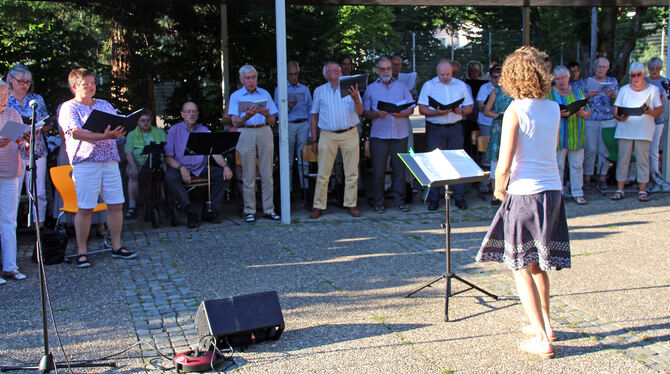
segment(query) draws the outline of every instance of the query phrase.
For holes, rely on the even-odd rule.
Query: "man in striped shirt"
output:
[[[311,114],[311,137],[312,149],[318,156],[318,173],[315,190],[313,208],[310,218],[315,219],[321,215],[321,210],[326,209],[328,184],[336,155],[339,149],[342,154],[345,178],[344,206],[348,208],[348,212],[353,218],[361,215],[357,207],[357,192],[359,153],[359,135],[357,129],[359,118],[363,111],[363,105],[357,87],[349,89],[349,96],[341,97],[339,86],[339,79],[342,75],[342,71],[337,62],[326,62],[321,73],[328,82],[315,89]]]

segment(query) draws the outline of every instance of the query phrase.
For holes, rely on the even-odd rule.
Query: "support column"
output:
[[[523,44],[526,46],[530,46],[530,10],[529,6],[525,6],[522,8],[523,38]]]
[[[277,75],[279,121],[279,154],[280,172],[281,204],[281,220],[282,224],[290,224],[291,220],[290,197],[290,187],[288,161],[288,118],[287,83],[287,61],[286,38],[286,23],[285,0],[275,0],[276,24]]]
[[[220,34],[221,50],[221,69],[222,79],[221,83],[222,103],[222,116],[228,115],[225,112],[228,96],[230,86],[229,81],[229,65],[228,40],[227,17],[227,4],[221,3],[220,6],[220,26],[221,30]]]

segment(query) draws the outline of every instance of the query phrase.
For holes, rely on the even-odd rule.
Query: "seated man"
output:
[[[182,106],[181,114],[183,121],[173,126],[168,130],[165,148],[165,161],[168,167],[166,173],[165,180],[169,191],[187,214],[187,228],[197,227],[198,219],[192,207],[183,183],[190,183],[192,177],[207,177],[207,156],[199,155],[184,155],[190,132],[210,132],[208,128],[197,123],[199,113],[197,105],[192,102],[187,102]],[[219,213],[224,193],[224,181],[232,178],[232,172],[221,155],[211,156],[217,165],[211,165],[210,175],[212,184],[211,193],[212,212],[204,214],[204,219],[209,222],[218,223],[222,222]]]
[[[153,113],[147,109],[144,109],[137,121],[137,127],[128,134],[124,149],[128,163],[127,169],[128,181],[128,199],[129,205],[125,217],[130,218],[134,216],[136,212],[138,194],[140,189],[139,184],[139,178],[140,172],[145,164],[149,154],[143,154],[144,147],[152,142],[159,144],[165,141],[166,135],[164,130],[152,125],[153,119]]]

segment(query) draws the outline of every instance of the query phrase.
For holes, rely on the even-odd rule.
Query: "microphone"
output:
[[[32,100],[29,102],[29,106],[34,110],[36,110],[37,109],[39,105],[37,101],[36,100]]]

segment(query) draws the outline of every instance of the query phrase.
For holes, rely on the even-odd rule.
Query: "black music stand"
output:
[[[211,204],[211,189],[210,160],[211,156],[219,154],[223,155],[233,151],[236,147],[240,134],[239,132],[220,132],[218,133],[201,132],[197,133],[190,133],[189,138],[183,155],[202,155],[207,156],[207,174],[208,200],[206,203],[208,213],[212,213]]]
[[[474,289],[479,291],[497,300],[497,296],[475,285],[452,272],[450,257],[451,245],[450,200],[451,192],[448,185],[470,183],[489,179],[489,172],[483,172],[464,150],[435,151],[428,153],[397,154],[415,177],[423,186],[436,187],[445,186],[446,211],[445,232],[446,249],[445,253],[446,261],[446,272],[408,293],[405,297],[409,298],[415,293],[434,284],[442,279],[446,279],[445,307],[444,321],[449,321],[448,311],[449,297]],[[457,292],[451,293],[451,278],[455,279],[470,287]],[[434,163],[435,158],[427,157],[434,152],[441,152],[444,156],[444,163]],[[437,174],[436,172],[445,170],[449,172]]]

